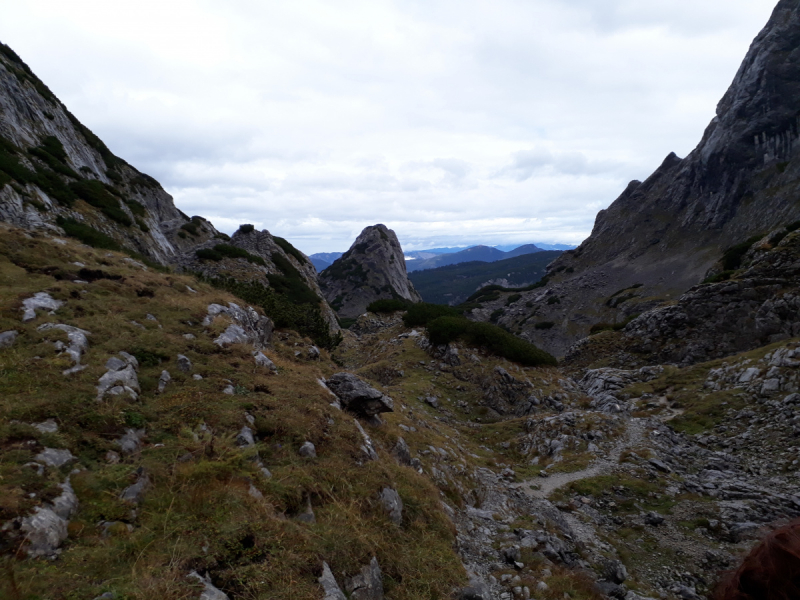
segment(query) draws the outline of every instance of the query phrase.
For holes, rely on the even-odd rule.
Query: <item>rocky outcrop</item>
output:
[[[354,318],[364,313],[368,305],[376,300],[397,298],[413,302],[422,302],[421,298],[408,278],[403,252],[395,233],[381,223],[364,229],[347,252],[319,275],[321,288],[327,300],[340,317]]]
[[[674,303],[653,309],[632,320],[621,332],[617,341],[603,349],[601,343],[589,338],[574,345],[567,354],[566,361],[570,364],[586,364],[589,358],[596,360],[604,353],[612,357],[614,364],[629,365],[633,362],[650,364],[669,363],[687,365],[727,356],[800,335],[800,231],[785,235],[773,248],[769,235],[750,252],[750,264],[731,275],[731,279],[692,287]]]
[[[703,279],[706,272],[725,249],[748,238],[800,219],[800,206],[796,201],[800,180],[800,122],[800,6],[789,0],[780,1],[767,25],[756,38],[698,146],[683,160],[672,153],[647,180],[632,182],[613,204],[598,214],[592,233],[576,250],[566,252],[548,268],[550,281],[547,289],[557,296],[558,303],[547,304],[549,297],[538,290],[525,293],[518,306],[532,301],[535,309],[501,317],[499,323],[516,330],[539,347],[561,357],[572,342],[586,335],[594,323],[621,321],[652,306],[636,307],[651,298],[674,299]],[[630,298],[613,300],[612,295],[634,285],[640,286]],[[539,322],[556,323],[551,329],[536,329]]]
[[[327,386],[340,400],[343,407],[352,412],[363,417],[373,417],[384,412],[393,412],[394,404],[392,399],[351,373],[342,372],[334,375],[325,382]]]
[[[75,227],[89,227],[109,238],[110,242],[139,253],[161,264],[170,263],[181,248],[218,235],[212,225],[199,217],[190,219],[175,207],[173,201],[156,180],[140,172],[112,153],[104,143],[78,120],[10,48],[0,45],[0,220],[28,229],[44,229],[64,235],[64,218]]]
[[[326,301],[319,285],[317,273],[309,258],[284,239],[273,235],[267,230],[258,231],[251,225],[243,225],[228,239],[214,238],[190,247],[175,259],[183,270],[199,273],[208,278],[226,278],[233,277],[239,280],[256,282],[290,297],[290,301],[295,304],[309,303],[318,306],[332,334],[337,333],[340,329],[334,312]]]

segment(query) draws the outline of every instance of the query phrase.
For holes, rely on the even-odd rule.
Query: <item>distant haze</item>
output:
[[[160,181],[185,213],[207,216],[219,229],[230,233],[241,223],[251,223],[284,237],[307,253],[347,249],[364,226],[382,222],[396,231],[405,251],[447,246],[524,244],[530,239],[576,245],[589,234],[597,211],[608,206],[632,179],[645,179],[671,150],[683,157],[696,145],[754,36],[767,21],[775,0],[569,0],[459,0],[344,0],[334,3],[319,0],[210,2],[138,0],[62,2],[5,2],[0,37],[18,53],[81,121],[99,135],[113,151]]]

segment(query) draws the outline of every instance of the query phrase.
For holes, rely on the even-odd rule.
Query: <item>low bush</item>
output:
[[[490,314],[490,322],[495,323],[497,322],[500,317],[505,313],[504,309],[500,308],[495,310]]]
[[[244,234],[248,234],[253,232],[255,229],[254,225],[250,224],[241,224],[236,233]]]
[[[427,325],[429,338],[432,344],[437,345],[445,344],[460,338],[467,344],[481,347],[494,354],[527,366],[534,366],[557,365],[556,359],[548,353],[494,325],[487,323],[470,321],[462,316],[444,316],[431,320]]]
[[[133,223],[132,219],[121,209],[120,200],[110,193],[102,182],[94,180],[81,180],[69,184],[69,188],[74,192],[76,196],[85,201],[92,206],[100,209],[103,214],[115,221],[127,227],[131,226]]]
[[[118,251],[124,250],[121,245],[112,238],[88,225],[81,223],[70,218],[58,217],[57,223],[65,232],[67,236],[75,238],[87,245],[97,248]]]
[[[408,327],[425,326],[431,321],[440,317],[446,316],[455,317],[461,317],[462,313],[455,308],[449,306],[424,303],[415,303],[408,307],[407,313],[403,317],[404,324]]]
[[[733,271],[739,269],[741,265],[743,257],[753,245],[756,242],[764,236],[760,234],[752,237],[745,241],[730,248],[724,252],[722,262],[723,270],[728,271]]]
[[[711,283],[715,283],[729,280],[736,271],[730,270],[726,271],[723,271],[717,274],[710,276],[703,280],[703,284]]]
[[[506,306],[508,306],[514,303],[520,299],[522,298],[521,294],[517,293],[516,293],[509,296],[506,301]]]
[[[266,262],[262,258],[252,254],[245,250],[228,244],[217,244],[211,249],[206,248],[195,251],[197,258],[204,260],[211,260],[217,262],[225,258],[242,258],[252,263],[262,266],[266,266]]]
[[[331,334],[327,323],[322,315],[319,305],[319,299],[314,295],[315,302],[297,303],[291,294],[285,294],[280,290],[274,287],[268,287],[256,281],[242,282],[232,278],[205,278],[199,275],[198,278],[209,283],[215,287],[230,292],[248,303],[262,307],[266,315],[272,319],[277,327],[293,329],[304,335],[310,336],[316,345],[331,350],[336,347],[342,340],[341,334]]]
[[[374,313],[380,313],[385,314],[407,310],[413,303],[403,299],[392,298],[394,299],[380,299],[370,303],[367,307],[367,311]]]
[[[307,263],[307,261],[303,254],[299,251],[289,242],[285,239],[277,236],[272,236],[275,242],[283,251],[292,256],[301,264]]]
[[[554,327],[555,323],[550,321],[540,321],[542,322],[537,322],[534,326],[535,329],[542,330],[550,329]]]

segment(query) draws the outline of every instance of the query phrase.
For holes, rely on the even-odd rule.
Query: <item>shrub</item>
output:
[[[142,204],[137,201],[133,200],[125,200],[125,204],[126,204],[133,214],[139,217],[143,217],[146,216],[146,208]]]
[[[86,180],[81,180],[69,184],[69,189],[73,192],[80,198],[92,206],[100,209],[103,214],[115,221],[127,227],[131,226],[133,223],[132,219],[122,210],[119,199],[113,196],[106,188],[102,182],[94,180],[90,181]]]
[[[224,258],[242,258],[252,263],[262,266],[266,266],[264,259],[252,254],[245,250],[228,244],[217,244],[211,249],[200,249],[195,252],[196,256],[201,259],[216,261],[220,261]]]
[[[740,268],[743,257],[752,246],[756,242],[764,236],[759,234],[752,237],[747,240],[728,249],[723,255],[722,262],[723,270],[728,271],[733,271]]]
[[[392,299],[380,299],[370,303],[367,307],[367,311],[375,313],[381,313],[386,314],[398,311],[406,310],[410,307],[412,303],[403,299],[394,298]]]
[[[556,296],[549,296],[547,302],[545,302],[549,305],[560,303],[560,298]]]
[[[614,329],[614,326],[612,324],[605,322],[600,322],[591,326],[590,330],[589,335],[593,335],[599,333],[603,331],[609,331]]]
[[[555,323],[550,321],[540,321],[542,322],[537,322],[534,326],[535,329],[542,330],[550,329],[554,327]]]
[[[796,221],[786,226],[785,228],[788,233],[793,232],[800,228],[800,221]]]
[[[487,323],[470,321],[460,316],[443,316],[432,320],[427,325],[429,338],[432,344],[439,345],[448,343],[457,339],[461,339],[469,344],[481,347],[497,355],[527,366],[557,365],[556,359],[552,356],[526,341],[521,339],[494,325]]]
[[[57,223],[65,232],[67,236],[76,238],[83,243],[96,248],[118,251],[124,250],[119,243],[109,236],[99,231],[88,225],[81,223],[70,218],[58,217]]]
[[[283,251],[292,256],[301,264],[307,263],[306,259],[301,252],[296,249],[292,244],[285,239],[277,236],[272,236],[275,242]]]
[[[425,326],[431,321],[440,317],[448,316],[455,317],[461,317],[461,311],[449,306],[424,303],[411,304],[403,318],[404,324],[408,327]]]
[[[703,280],[703,284],[710,283],[715,283],[723,281],[729,280],[736,271],[723,271],[715,275],[710,276]]]
[[[506,305],[507,307],[522,298],[521,294],[517,293],[511,295],[507,298]]]
[[[191,235],[195,237],[199,235],[198,229],[198,225],[194,221],[190,221],[181,225],[180,229],[186,231]]]
[[[244,234],[248,234],[253,232],[255,229],[254,225],[250,224],[241,224],[236,233]]]
[[[158,367],[162,362],[166,362],[170,360],[170,357],[156,350],[151,350],[139,347],[134,347],[130,352],[136,359],[141,367]]]
[[[224,257],[213,249],[207,248],[199,249],[195,252],[197,258],[203,260],[209,260],[217,262],[222,260]],[[182,231],[177,234],[182,237],[186,236],[181,236]]]
[[[273,287],[267,287],[256,281],[242,282],[232,278],[205,278],[199,275],[198,278],[209,283],[213,286],[230,292],[250,304],[261,306],[266,314],[274,321],[277,327],[294,329],[303,335],[308,335],[319,346],[331,350],[339,344],[342,338],[341,334],[332,335],[326,322],[319,308],[318,299],[315,295],[315,303],[297,303],[288,295]]]
[[[268,274],[267,277],[271,286],[279,293],[284,295],[297,304],[312,304],[316,305],[320,302],[320,298],[307,285],[300,274],[292,264],[282,255],[276,252],[270,256],[273,262],[284,275]]]
[[[500,308],[493,311],[490,316],[490,322],[495,323],[496,323],[499,318],[504,314],[504,309]]]

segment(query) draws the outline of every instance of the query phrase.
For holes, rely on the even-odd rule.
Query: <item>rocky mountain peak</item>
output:
[[[321,287],[325,297],[340,317],[353,318],[365,312],[367,306],[375,300],[397,298],[420,303],[421,298],[408,278],[403,251],[395,233],[384,225],[378,224],[364,229],[347,252],[321,273],[319,277]]]
[[[527,293],[525,300],[536,304],[535,310],[504,316],[499,322],[555,354],[562,356],[571,343],[587,335],[592,326],[602,322],[620,323],[663,302],[673,300],[703,279],[725,250],[757,235],[763,235],[800,219],[800,204],[797,200],[800,183],[800,161],[796,155],[800,136],[800,5],[791,1],[780,1],[764,29],[756,37],[698,146],[683,160],[671,153],[647,180],[631,182],[615,202],[598,213],[592,233],[576,250],[566,252],[549,267],[548,288]],[[546,323],[570,325],[545,327]]]

